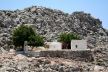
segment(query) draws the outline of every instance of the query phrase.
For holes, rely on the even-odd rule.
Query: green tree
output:
[[[68,45],[69,50],[71,47],[71,40],[81,40],[82,39],[78,34],[74,33],[63,33],[58,36],[58,41],[63,42],[64,42],[65,46],[67,43]]]
[[[43,46],[45,42],[43,38],[44,37],[42,37],[39,35],[31,35],[29,38],[29,40],[28,45],[31,46]]]
[[[23,49],[24,45],[24,41],[28,41],[29,45],[33,46],[31,45],[36,46],[37,46],[36,42],[33,42],[37,39],[42,40],[43,42],[43,46],[44,44],[44,40],[43,39],[40,35],[35,32],[31,26],[26,26],[23,24],[20,25],[20,26],[13,31],[12,40],[13,45],[15,45],[17,47],[22,46]],[[40,44],[41,45],[42,47],[42,44]],[[40,38],[42,39],[39,39]],[[30,41],[30,42],[29,43],[29,41]],[[38,46],[39,46],[39,45],[38,44]]]

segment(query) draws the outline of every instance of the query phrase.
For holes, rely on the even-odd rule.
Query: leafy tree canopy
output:
[[[65,45],[65,43],[68,44],[68,48],[72,47],[71,46],[71,40],[81,40],[82,39],[78,34],[74,33],[63,33],[58,36],[58,41],[63,42],[64,42]]]
[[[43,37],[42,37],[34,31],[32,27],[30,26],[26,26],[23,24],[20,25],[20,26],[13,31],[12,39],[13,45],[17,46],[15,47],[19,46],[22,46],[23,48],[24,44],[24,41],[28,41],[28,44],[31,46],[43,46],[45,41],[44,41]]]

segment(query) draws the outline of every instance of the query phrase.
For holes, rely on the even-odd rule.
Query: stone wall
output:
[[[48,50],[50,51],[46,51],[34,52],[29,52],[29,56],[30,55],[37,57],[38,56],[43,57],[53,57],[54,58],[55,57],[60,58],[64,58],[76,60],[82,61],[86,61],[90,62],[93,61],[93,52],[89,50],[85,51],[79,51],[65,50],[56,50],[58,51]],[[37,55],[37,54],[38,54],[39,55]]]

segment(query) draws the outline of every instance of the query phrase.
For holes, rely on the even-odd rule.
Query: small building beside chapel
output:
[[[87,41],[85,40],[71,40],[71,50],[75,51],[84,50],[88,50],[87,47]]]

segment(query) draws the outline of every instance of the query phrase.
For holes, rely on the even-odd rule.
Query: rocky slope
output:
[[[71,14],[65,13],[61,11],[57,10],[53,10],[48,8],[42,7],[33,6],[33,7],[26,8],[23,10],[17,10],[13,11],[5,10],[0,10],[0,41],[0,46],[5,48],[6,50],[11,44],[11,38],[10,38],[12,34],[13,29],[19,25],[20,24],[27,24],[33,26],[33,27],[39,34],[43,35],[43,36],[47,41],[51,41],[55,39],[60,34],[64,32],[75,32],[81,35],[83,39],[86,39],[88,43],[88,48],[97,50],[95,55],[97,55],[96,59],[102,63],[101,65],[105,65],[108,66],[108,47],[108,30],[104,29],[102,26],[102,22],[100,20],[93,17],[89,14],[82,12],[75,12]],[[106,62],[103,62],[104,61]]]
[[[23,55],[19,54],[18,55],[12,54],[3,54],[1,55],[0,53],[0,72],[96,72],[96,71],[99,72],[100,72],[99,70],[97,71],[97,69],[96,69],[94,64],[83,62],[66,59],[60,58],[48,58],[42,57],[38,58],[32,57],[27,57]],[[108,69],[101,68],[101,72],[107,72]]]

